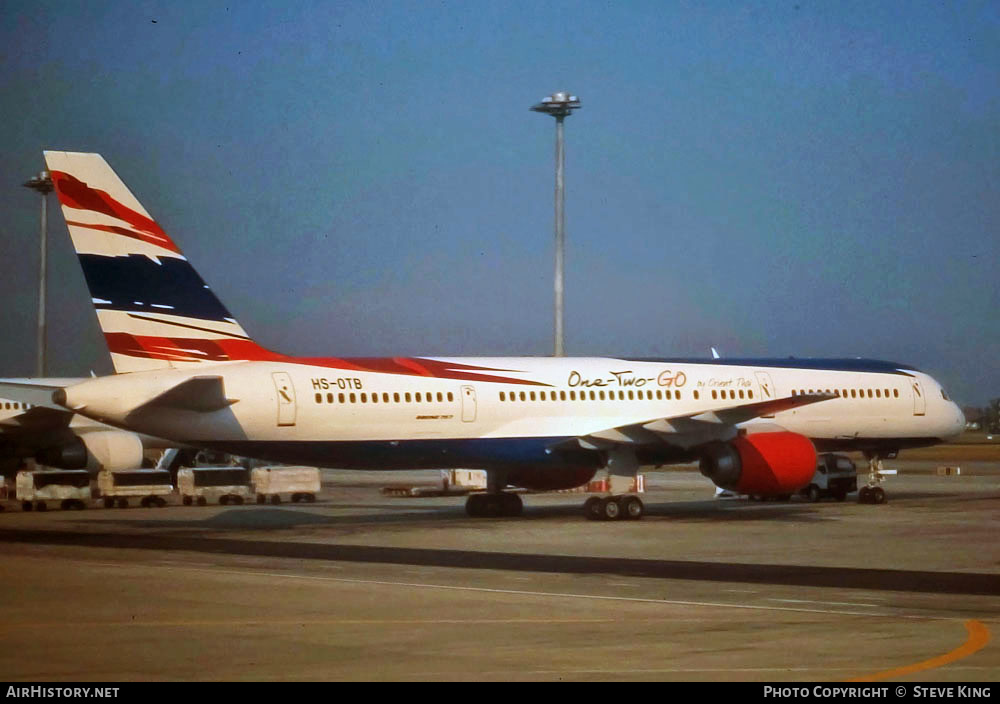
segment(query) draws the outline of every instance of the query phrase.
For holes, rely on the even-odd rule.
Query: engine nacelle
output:
[[[71,443],[63,446],[47,448],[39,452],[36,457],[37,461],[44,465],[65,469],[85,469],[95,474],[102,470],[116,470],[133,469],[141,467],[143,459],[143,445],[138,435],[130,432],[114,430],[97,430],[81,434]]]
[[[579,468],[542,469],[536,470],[511,470],[506,475],[507,484],[536,491],[549,491],[574,488],[582,485],[590,481],[596,473],[596,468],[579,467]]]
[[[805,436],[795,433],[783,431],[779,432],[766,432],[740,436],[730,442],[716,442],[706,446],[700,464],[700,472],[721,488],[744,494],[768,495],[791,494],[808,485],[816,470],[817,454],[812,442]]]

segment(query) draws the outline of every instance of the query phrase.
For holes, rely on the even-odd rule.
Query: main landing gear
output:
[[[507,478],[506,473],[499,470],[486,470],[487,485],[485,494],[473,494],[468,497],[466,503],[466,512],[471,517],[511,517],[523,515],[523,504],[520,496],[514,493],[505,492],[504,489],[507,485]]]
[[[473,494],[468,497],[466,503],[466,512],[471,517],[505,517],[520,516],[523,511],[523,502],[518,494],[504,492],[496,493]]]
[[[640,520],[644,514],[644,505],[638,497],[630,495],[619,496],[591,497],[584,504],[584,514],[588,520]]]
[[[609,495],[601,497],[590,497],[584,504],[584,514],[588,520],[638,520],[645,514],[644,505],[638,497],[627,493],[636,490],[635,484],[639,467],[639,463],[634,450],[626,446],[616,446],[607,450],[605,463]]]
[[[887,499],[885,491],[880,485],[884,478],[883,472],[882,458],[879,454],[866,452],[865,455],[869,463],[869,476],[868,483],[859,489],[858,502],[864,504],[875,504],[877,505],[886,503]]]

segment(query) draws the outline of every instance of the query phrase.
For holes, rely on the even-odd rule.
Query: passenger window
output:
[[[534,391],[531,391],[529,395],[531,401],[535,401],[536,399],[536,395]]]
[[[596,400],[596,395],[595,391],[591,390],[589,393],[590,400]]]
[[[712,390],[712,396],[713,400],[717,398],[717,394],[716,390]]]
[[[349,397],[350,403],[356,403],[356,394],[350,392]]]
[[[526,396],[525,392],[521,391],[520,393],[519,391],[519,397],[520,401],[524,402],[526,400]]]
[[[571,390],[569,396],[570,394],[570,400],[576,401],[576,394],[575,390]]]
[[[367,403],[367,394],[365,393],[361,393],[361,402],[363,403]]]
[[[604,390],[600,390],[599,393],[599,397],[601,401],[605,400],[606,396]]]
[[[317,403],[321,403],[322,401],[322,395],[318,393],[316,393],[315,396],[315,402]]]
[[[699,393],[697,390],[693,392],[694,394],[694,398],[695,400],[699,400]],[[669,396],[668,397],[669,399]]]
[[[679,390],[678,389],[675,393],[675,398],[679,400],[680,398],[681,400],[681,391]]]
[[[345,403],[345,394],[341,393],[339,394],[338,395],[338,400],[341,404]]]
[[[500,401],[504,401],[506,400],[505,396],[505,392],[501,391],[499,394],[499,399]]]
[[[327,402],[329,403],[333,403],[333,395],[332,393],[328,393],[327,396]]]
[[[564,391],[560,391],[559,393],[561,402],[566,400],[566,392]]]
[[[410,403],[412,398],[410,393],[405,391],[404,396],[405,402]]]
[[[893,389],[893,393],[894,397],[898,398],[899,397],[899,393],[898,389]]]
[[[374,393],[371,395],[371,399],[372,403],[378,403],[378,393]]]

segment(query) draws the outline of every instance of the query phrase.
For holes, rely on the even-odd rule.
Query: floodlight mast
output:
[[[41,194],[40,254],[38,320],[37,343],[37,377],[46,377],[46,312],[47,264],[47,196],[54,188],[50,175],[48,171],[42,171],[37,176],[22,184]]]
[[[532,111],[548,114],[556,118],[556,156],[555,197],[555,279],[554,284],[555,310],[554,357],[564,356],[564,320],[563,316],[565,228],[564,196],[564,119],[581,106],[578,97],[565,92],[557,92],[547,97],[537,104],[531,107]]]

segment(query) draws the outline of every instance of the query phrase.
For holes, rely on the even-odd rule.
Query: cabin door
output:
[[[913,412],[915,416],[920,416],[925,415],[926,405],[926,401],[921,384],[915,379],[911,379],[911,384],[913,396],[914,408]]]
[[[296,417],[296,405],[294,389],[289,373],[284,372],[273,372],[272,376],[277,394],[277,426],[291,426],[295,425]]]
[[[477,404],[474,386],[466,385],[461,386],[462,408],[462,418],[463,422],[472,422],[476,420]]]
[[[755,373],[760,392],[760,401],[770,401],[778,398],[771,379],[769,373],[761,371]],[[774,418],[774,413],[761,416],[765,418]]]

